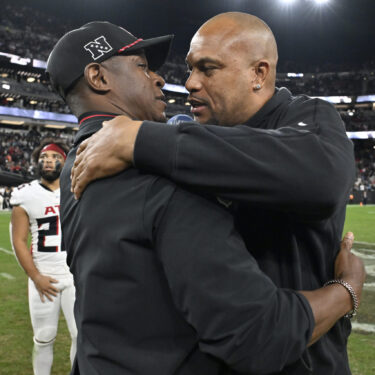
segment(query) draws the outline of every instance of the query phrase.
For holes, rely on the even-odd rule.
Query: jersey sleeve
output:
[[[175,181],[224,198],[284,211],[311,217],[328,217],[345,197],[354,180],[354,155],[352,142],[348,139],[340,116],[331,104],[319,99],[309,99],[296,104],[276,119],[275,129],[254,128],[247,125],[240,125],[232,127],[223,127],[193,123],[185,123],[175,126],[146,122],[141,127],[136,142],[134,154],[135,165],[138,168],[165,176]]]
[[[175,306],[197,333],[201,350],[222,360],[235,370],[248,373],[272,373],[278,371],[285,366],[298,360],[307,345],[314,326],[314,320],[310,306],[303,296],[294,291],[277,289],[270,279],[259,269],[255,260],[247,250],[241,238],[235,230],[232,217],[227,211],[207,199],[177,188],[171,196],[167,205],[161,206],[167,188],[164,181],[157,180],[148,191],[145,208],[145,226],[153,236],[154,246],[165,273]]]
[[[22,192],[22,188],[23,184],[19,187],[14,188],[11,194],[10,201],[11,206],[21,206],[24,202],[24,198]]]

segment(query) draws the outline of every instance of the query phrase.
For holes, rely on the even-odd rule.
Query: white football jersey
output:
[[[30,227],[30,231],[32,239],[31,244],[31,250],[34,263],[38,266],[51,266],[59,268],[61,266],[66,267],[66,251],[62,247],[62,240],[60,220],[60,189],[53,191],[42,185],[37,179],[29,183],[23,184],[14,189],[12,193],[10,202],[12,206],[20,206],[27,212],[29,219]]]

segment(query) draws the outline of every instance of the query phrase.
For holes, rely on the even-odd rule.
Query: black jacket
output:
[[[333,278],[334,260],[338,250],[343,228],[347,198],[354,179],[354,158],[352,142],[347,138],[343,122],[334,107],[325,101],[304,96],[293,97],[286,88],[276,89],[275,95],[245,124],[232,127],[205,126],[195,123],[185,123],[175,126],[144,122],[138,135],[135,147],[135,163],[137,168],[167,177],[180,184],[218,196],[229,206],[235,216],[236,226],[263,271],[280,287],[302,290],[312,290],[320,287],[328,280]],[[311,373],[318,375],[345,375],[350,374],[346,349],[347,339],[351,329],[349,320],[342,319],[318,342],[305,353],[312,367]],[[305,373],[299,369],[295,374]]]
[[[89,185],[79,201],[75,201],[70,191],[70,172],[79,143],[99,129],[102,121],[111,118],[98,114],[87,114],[80,128],[61,175],[61,217],[64,241],[67,249],[68,263],[74,276],[76,291],[75,315],[78,331],[76,362],[72,373],[85,375],[168,374],[201,375],[242,373],[261,374],[277,371],[286,365],[295,362],[302,353],[311,335],[314,323],[310,306],[303,296],[294,291],[277,289],[268,277],[262,273],[234,228],[233,217],[224,206],[210,199],[190,193],[161,178],[130,169],[113,177],[96,181]]]

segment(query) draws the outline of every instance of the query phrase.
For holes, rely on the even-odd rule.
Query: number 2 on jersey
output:
[[[44,224],[49,224],[49,229],[38,229],[38,252],[58,252],[58,246],[45,246],[46,241],[46,237],[50,236],[54,236],[58,235],[59,227],[59,216],[50,216],[42,218],[36,219],[38,227],[39,228]],[[62,250],[62,243],[61,248]]]

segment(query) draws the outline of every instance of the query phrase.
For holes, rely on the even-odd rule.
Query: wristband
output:
[[[353,309],[343,316],[346,318],[350,319],[354,317],[356,315],[358,308],[359,305],[357,296],[354,290],[351,285],[343,280],[339,279],[334,279],[336,280],[331,280],[325,283],[323,287],[333,284],[339,284],[346,288],[350,295],[353,303]]]

